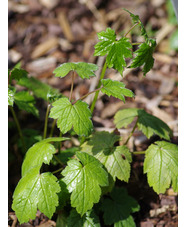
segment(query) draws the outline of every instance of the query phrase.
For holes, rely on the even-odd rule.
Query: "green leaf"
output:
[[[59,158],[62,163],[66,164],[69,159],[75,155],[76,151],[79,151],[79,147],[70,147],[72,148],[68,148],[65,150],[60,150],[58,154],[56,154],[57,158]],[[55,160],[56,159],[52,160],[55,161]],[[57,165],[57,162],[56,163]]]
[[[131,53],[132,46],[128,38],[124,37],[118,40],[116,40],[116,36],[115,31],[110,28],[107,28],[106,31],[101,31],[103,32],[98,33],[98,38],[100,41],[95,46],[95,51],[94,55],[97,56],[103,56],[107,54],[106,61],[107,65],[109,68],[113,68],[120,72],[120,73],[122,77],[123,71],[123,67],[127,66],[126,65],[125,57],[126,58],[132,58],[132,51]]]
[[[48,143],[50,142],[54,142],[63,141],[69,138],[57,137],[59,138],[48,138],[39,142],[36,143],[27,151],[26,156],[22,165],[22,176],[24,176],[32,167],[37,166],[41,167],[42,163],[49,164],[52,158],[54,153],[56,153],[56,150],[54,146]]]
[[[69,199],[70,201],[70,194],[67,189],[67,186],[64,182],[62,178],[61,179],[60,178],[58,182],[59,184],[61,189],[59,193],[58,192],[59,204],[56,210],[57,210],[57,211],[62,209],[66,204]]]
[[[59,95],[59,91],[44,83],[43,83],[35,78],[33,77],[23,77],[25,78],[21,78],[18,82],[18,84],[27,88],[33,92],[36,97],[41,98],[47,101],[49,100],[50,102],[50,96],[52,96]],[[49,94],[51,95],[48,95]]]
[[[103,86],[103,89],[102,87],[101,92],[105,93],[106,95],[111,96],[111,95],[123,101],[124,102],[125,102],[125,98],[124,96],[130,97],[134,97],[134,93],[130,90],[125,88],[125,86],[122,82],[116,81],[114,81],[110,79],[102,79],[101,82]]]
[[[80,161],[74,159],[69,161],[66,168],[62,171],[62,175],[66,177],[63,180],[67,186],[67,188],[71,194],[71,206],[76,208],[77,212],[82,216],[89,210],[92,208],[94,203],[98,203],[101,195],[101,190],[100,186],[107,186],[108,184],[108,175],[106,171],[102,168],[102,164],[95,158],[91,156],[86,153],[77,152],[76,155],[77,157]]]
[[[56,101],[52,104],[53,108],[51,109],[49,117],[52,118],[57,119],[57,127],[61,129],[59,130],[64,134],[70,130],[73,126],[74,131],[79,135],[86,136],[88,136],[92,130],[93,127],[92,122],[90,119],[91,117],[91,112],[89,108],[88,109],[88,104],[80,100],[78,100],[74,105],[68,100],[69,99],[65,97]]]
[[[56,224],[56,227],[68,227],[67,222],[67,218],[68,216],[64,210],[62,212],[58,213]]]
[[[70,215],[67,220],[68,226],[69,227],[99,227],[101,226],[99,220],[99,219],[95,214],[93,210],[87,211],[83,216],[82,218],[77,212],[75,212],[77,211],[73,209],[73,211],[72,209]]]
[[[112,133],[104,132],[97,132],[92,136],[91,136],[89,141],[85,142],[81,147],[81,151],[82,151],[94,156],[96,158],[102,163],[113,178],[114,182],[116,179],[116,177],[120,180],[126,181],[127,183],[130,176],[130,164],[132,160],[132,158],[131,154],[129,150],[126,146],[119,146],[115,147],[114,144],[120,138]]]
[[[8,86],[8,104],[9,106],[13,106],[14,102],[15,88],[11,86]]]
[[[134,24],[138,23],[139,28],[140,26],[141,31],[141,35],[144,36],[146,42],[149,43],[149,38],[145,29],[145,28],[138,15],[135,15],[131,13],[131,12],[124,8],[123,9],[130,14],[130,18],[131,17]]]
[[[14,79],[18,81],[22,78],[27,76],[28,72],[23,69],[21,69],[21,63],[17,63],[19,64],[16,64],[12,70],[10,72],[11,74],[9,82],[10,84],[13,79]]]
[[[167,140],[170,140],[170,136],[169,135],[173,134],[172,133],[171,129],[168,126],[168,125],[158,118],[152,115],[141,109],[139,109],[138,112],[138,121],[137,125],[139,129],[140,130],[149,138],[154,134],[158,135],[161,138],[163,138]]]
[[[146,112],[145,110],[141,109],[134,108],[131,108],[127,109],[120,110],[115,114],[114,119],[114,124],[115,122],[117,128],[127,127],[134,119],[136,117],[138,117],[137,121],[137,125],[139,129],[140,130],[149,138],[154,134],[155,134],[165,139],[170,140],[170,136],[168,135],[172,135],[172,132],[168,125],[158,118]]]
[[[126,189],[122,187],[123,188],[114,188],[110,195],[110,198],[105,198],[103,201],[102,205],[102,209],[104,212],[103,219],[104,217],[104,223],[107,225],[112,225],[112,224],[120,222],[124,220],[127,221],[127,220],[130,216],[130,214],[135,212],[139,211],[139,207],[140,208],[136,200],[130,196],[128,194]]]
[[[114,223],[114,227],[136,227],[136,225],[132,216],[130,214],[127,218],[118,222]]]
[[[98,70],[98,66],[94,64],[90,63],[80,62],[77,62],[73,63],[66,63],[62,64],[53,71],[56,77],[64,77],[71,71],[76,71],[76,73],[83,79],[88,78],[95,76],[94,71]]]
[[[153,66],[154,62],[154,58],[152,56],[156,46],[156,41],[151,39],[150,44],[144,43],[141,44],[138,49],[134,52],[136,55],[136,56],[132,61],[131,66],[130,64],[129,68],[135,68],[141,66],[143,66],[143,70],[142,71],[144,72],[144,76],[146,76],[146,73],[150,71]]]
[[[38,168],[37,166],[33,168],[28,172],[24,176],[19,182],[14,192],[13,197],[13,201],[12,208],[15,212],[20,224],[25,223],[29,221],[29,219],[35,219],[37,210],[37,208],[43,213],[50,219],[55,211],[56,207],[58,204],[58,198],[57,194],[60,190],[60,188],[57,182],[57,178],[50,173],[48,172],[40,174],[39,173],[39,166]]]
[[[150,145],[148,149],[146,150],[144,164],[144,173],[147,173],[148,182],[150,186],[152,186],[155,192],[160,193],[164,193],[169,186],[172,184],[173,189],[176,193],[177,192],[178,186],[178,149],[177,145],[167,142],[163,141],[159,141],[154,144]]]
[[[30,92],[26,91],[21,91],[17,93],[14,96],[14,100],[16,104],[19,108],[19,109],[24,110],[28,112],[33,114],[34,116],[39,117],[39,112],[37,108],[36,108],[34,104],[35,104],[35,100],[33,96],[28,93]]]

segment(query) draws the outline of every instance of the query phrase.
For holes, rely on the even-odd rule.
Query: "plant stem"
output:
[[[143,43],[144,42],[140,42],[136,43],[132,43],[132,45],[139,45]]]
[[[107,67],[107,64],[105,60],[104,66],[103,66],[99,81],[97,88],[98,89],[101,87],[101,80],[104,78]],[[97,90],[94,97],[92,104],[90,108],[91,112],[93,113],[95,106],[99,93],[99,91],[101,90]]]
[[[48,121],[48,117],[51,105],[49,104],[48,103],[47,107],[45,119],[44,131],[43,135],[43,139],[47,138],[46,137],[47,131]]]
[[[124,144],[125,146],[127,144],[129,140],[132,136],[137,126],[138,120],[137,120],[130,134],[129,135],[129,136]]]
[[[74,84],[75,72],[73,71],[72,77],[71,88],[69,98],[70,103],[71,102],[73,89]]]
[[[56,123],[57,119],[54,119],[52,125],[49,137],[52,137],[53,135],[54,130]]]
[[[60,140],[58,148],[59,152],[60,151],[62,143]],[[59,137],[62,137],[62,132],[60,131]]]
[[[74,104],[79,100],[83,100],[84,99],[89,95],[95,92],[100,91],[102,87],[101,87],[97,89],[88,93],[81,97],[77,100],[72,103],[73,104]]]
[[[23,149],[25,152],[26,150],[26,148],[23,136],[19,122],[15,112],[12,106],[9,106],[10,109],[12,113],[14,120],[16,124],[17,129],[22,143]]]
[[[55,155],[53,155],[54,159],[61,165],[63,166],[64,165],[59,158]]]
[[[124,37],[128,35],[131,31],[133,28],[139,24],[139,22],[135,24],[129,29],[129,31],[125,33]]]
[[[63,170],[63,167],[62,167],[57,170],[52,172],[52,174],[58,173],[59,172]]]
[[[136,151],[134,152],[130,152],[135,155],[141,154],[145,154],[147,152],[145,151]]]

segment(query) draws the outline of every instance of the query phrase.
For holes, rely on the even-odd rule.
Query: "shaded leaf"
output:
[[[51,109],[49,117],[56,119],[57,119],[57,125],[61,132],[64,134],[70,130],[73,126],[74,131],[79,135],[81,135],[88,136],[92,130],[93,124],[92,126],[92,121],[90,120],[91,116],[91,112],[89,108],[88,109],[88,104],[80,100],[77,101],[74,105],[70,102],[68,98],[64,97],[65,98],[61,98],[53,103],[53,108]]]
[[[106,95],[115,97],[123,101],[124,102],[125,102],[125,98],[124,96],[130,97],[134,97],[134,95],[132,91],[128,89],[126,89],[124,84],[123,83],[118,81],[114,81],[110,79],[102,79],[101,82],[103,86],[103,88],[101,88],[101,92],[105,93]]]
[[[26,91],[21,91],[17,93],[16,92],[14,96],[14,100],[16,104],[19,108],[19,109],[24,110],[28,112],[33,114],[34,116],[39,117],[39,112],[37,108],[36,108],[34,104],[35,104],[35,100],[33,96],[28,93],[30,92]]]
[[[167,142],[163,141],[159,141],[154,144],[150,145],[146,151],[145,155],[144,166],[144,173],[147,173],[147,177],[149,185],[153,187],[154,191],[158,193],[164,193],[169,186],[172,184],[173,189],[176,193],[178,189],[178,149],[177,145]]]
[[[21,63],[17,63],[12,70],[11,69],[9,73],[11,73],[9,82],[10,84],[13,79],[14,79],[18,81],[22,78],[27,76],[28,72],[26,70],[22,69],[21,68]]]
[[[104,132],[97,132],[92,136],[91,136],[89,141],[85,142],[81,147],[81,151],[86,152],[92,155],[96,158],[102,163],[113,178],[114,182],[116,179],[116,177],[121,180],[128,182],[128,180],[130,176],[130,162],[132,161],[132,157],[130,152],[128,148],[125,146],[119,146],[115,147],[114,144],[119,139],[118,136],[117,136],[112,133]]]
[[[122,187],[123,188],[116,188],[116,186],[110,194],[110,198],[105,198],[103,201],[102,205],[102,209],[104,213],[103,217],[104,219],[104,223],[107,225],[111,225],[125,220],[126,221],[130,216],[130,214],[135,212],[139,211],[140,208],[136,200],[130,196],[128,194],[126,189]]]
[[[99,227],[101,226],[99,220],[99,219],[95,214],[93,210],[88,211],[81,217],[76,211],[76,210],[72,209],[74,210],[71,210],[70,214],[67,220],[68,226],[69,227],[75,227],[73,226],[80,227]]]
[[[33,92],[36,97],[41,98],[47,101],[50,101],[48,94],[50,94],[50,96],[60,95],[58,90],[53,88],[47,84],[44,83],[40,81],[33,77],[23,77],[25,78],[21,78],[18,82],[18,84],[27,88]]]
[[[101,195],[101,190],[100,186],[107,186],[108,184],[108,175],[106,171],[102,168],[102,164],[95,158],[85,153],[78,152],[76,153],[77,157],[80,161],[74,159],[69,161],[66,168],[62,171],[62,175],[66,177],[63,180],[67,186],[67,188],[70,193],[72,192],[71,197],[71,206],[76,208],[77,212],[82,216],[90,209],[92,208],[94,203],[98,203]]]
[[[140,130],[149,138],[154,134],[155,134],[165,139],[170,140],[170,135],[172,135],[172,132],[168,125],[158,118],[146,112],[145,110],[141,109],[134,108],[131,108],[127,109],[120,110],[115,114],[114,119],[114,124],[115,122],[117,128],[127,127],[134,119],[136,117],[138,117],[137,121],[137,125],[139,129]]]
[[[57,194],[60,190],[60,188],[57,182],[57,178],[50,173],[48,172],[40,174],[39,173],[39,166],[38,168],[37,166],[29,170],[19,182],[14,192],[13,197],[13,201],[12,208],[15,212],[20,224],[25,223],[29,221],[29,219],[35,219],[37,210],[38,209],[43,213],[49,218],[51,218],[58,204],[58,198]]]
[[[150,71],[154,64],[154,58],[152,56],[156,46],[156,41],[151,39],[150,42],[150,44],[144,43],[141,44],[138,49],[134,52],[136,55],[136,56],[132,61],[131,65],[128,67],[133,68],[135,68],[141,66],[143,66],[143,70],[144,74],[145,77],[146,73]]]
[[[39,142],[36,143],[27,151],[26,156],[22,165],[22,176],[24,176],[32,167],[37,166],[41,167],[42,163],[49,164],[51,159],[52,159],[54,153],[56,153],[56,150],[54,146],[50,144],[49,143],[49,142],[62,141],[68,139],[68,138],[59,137],[55,137],[53,138],[48,138]]]
[[[73,63],[74,62],[70,62],[68,63],[64,63],[62,64],[53,71],[56,77],[64,77],[71,71],[76,71],[79,76],[83,79],[88,78],[88,79],[93,76],[95,76],[94,71],[98,70],[98,66],[94,64],[90,63],[81,62],[77,62]]]

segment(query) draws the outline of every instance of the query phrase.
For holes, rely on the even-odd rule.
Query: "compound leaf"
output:
[[[72,209],[74,210],[71,210],[70,214],[67,220],[68,227],[75,227],[73,226],[80,227],[99,227],[101,226],[99,220],[99,219],[96,215],[93,210],[88,211],[81,217],[76,211],[76,210]]]
[[[71,71],[76,71],[77,73],[82,79],[86,78],[90,79],[88,78],[95,76],[94,71],[98,70],[98,66],[94,64],[91,63],[79,62],[72,63],[74,62],[70,63],[64,63],[62,64],[53,71],[56,77],[64,77]]]
[[[40,174],[39,173],[39,167],[37,166],[29,170],[19,182],[14,192],[13,197],[13,201],[12,208],[15,212],[18,219],[20,223],[24,223],[29,221],[29,219],[35,219],[37,210],[37,208],[48,217],[51,218],[58,204],[58,198],[57,194],[60,190],[60,188],[57,182],[56,183],[57,179],[55,176],[48,172]]]
[[[51,142],[55,142],[62,141],[68,139],[68,138],[59,137],[57,138],[48,138],[39,142],[36,143],[27,151],[26,156],[22,165],[22,176],[23,176],[33,167],[37,165],[37,166],[41,167],[42,163],[49,164],[52,158],[54,153],[56,153],[56,151],[55,147],[51,144],[48,143]]]
[[[126,65],[125,57],[126,58],[131,58],[132,56],[132,51],[131,53],[132,46],[128,38],[124,37],[118,40],[116,40],[116,36],[115,31],[110,28],[107,28],[106,31],[101,31],[103,32],[98,33],[98,38],[100,41],[95,46],[95,51],[94,55],[97,56],[102,56],[107,55],[106,60],[107,66],[110,68],[114,67],[113,68],[120,72],[121,76],[123,73],[123,67],[127,66]]]
[[[34,116],[39,117],[39,112],[37,108],[36,108],[34,104],[35,104],[35,100],[33,96],[28,93],[30,92],[26,91],[21,91],[17,93],[16,92],[14,96],[14,100],[16,104],[19,108],[19,109],[24,110],[28,112],[33,114]]]
[[[156,46],[156,44],[155,40],[150,39],[149,44],[145,43],[142,43],[139,47],[134,53],[136,54],[136,56],[132,61],[131,65],[128,67],[133,68],[135,68],[141,66],[143,66],[143,71],[145,77],[146,73],[150,71],[150,70],[153,66],[154,62],[154,58],[152,56]]]
[[[155,134],[167,140],[170,140],[170,136],[172,133],[171,129],[168,126],[168,125],[158,118],[146,112],[145,110],[136,108],[131,108],[127,109],[120,110],[115,114],[114,119],[114,124],[115,122],[117,128],[126,127],[133,121],[135,117],[138,117],[137,124],[138,128],[149,138],[154,134]]]
[[[170,187],[170,184],[172,184],[173,189],[176,193],[177,192],[178,176],[178,149],[177,145],[167,142],[163,141],[159,141],[154,144],[150,145],[145,154],[144,169],[144,173],[147,173],[147,177],[149,185],[153,187],[154,191],[158,193],[163,193],[167,190],[166,189]]]
[[[71,197],[71,206],[76,208],[77,212],[82,216],[89,210],[92,208],[94,203],[98,203],[101,195],[101,190],[100,186],[108,186],[108,175],[106,171],[102,168],[102,164],[95,158],[86,153],[77,152],[76,155],[77,157],[80,161],[74,159],[69,161],[66,168],[62,171],[62,175],[64,175],[63,181],[64,181],[70,193],[72,192]]]
[[[126,146],[119,146],[115,147],[114,144],[119,139],[117,135],[112,134],[114,133],[103,132],[97,132],[92,136],[91,136],[89,141],[84,143],[81,147],[81,151],[86,152],[92,155],[96,158],[102,163],[113,178],[114,182],[116,179],[116,177],[120,180],[126,181],[127,183],[130,176],[130,163],[132,160],[131,154],[129,150]]]
[[[130,90],[125,88],[125,86],[122,82],[116,81],[114,81],[110,79],[102,79],[101,82],[103,86],[103,88],[101,88],[101,92],[105,93],[106,95],[111,96],[111,95],[123,101],[124,103],[125,101],[124,95],[125,96],[130,97],[134,97],[134,93]]]
[[[91,116],[91,112],[89,108],[88,109],[88,104],[80,100],[78,100],[74,105],[67,99],[69,98],[63,97],[65,98],[61,98],[53,103],[53,108],[51,109],[49,117],[56,119],[57,119],[57,125],[60,130],[63,134],[67,132],[73,127],[75,132],[79,135],[81,135],[88,136],[93,128],[92,121],[90,120]]]
[[[111,225],[115,223],[122,222],[120,221],[127,220],[130,216],[130,214],[139,211],[139,210],[140,207],[135,199],[128,195],[127,190],[124,188],[117,188],[115,187],[111,193],[110,196],[112,198],[107,198],[103,200],[102,207],[102,209],[104,213],[103,217],[104,219],[104,223],[107,225]]]

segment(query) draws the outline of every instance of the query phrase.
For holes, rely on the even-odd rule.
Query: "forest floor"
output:
[[[93,118],[94,125],[96,130],[103,130],[110,131],[114,130],[113,116],[119,109],[132,107],[143,108],[148,112],[158,117],[168,124],[173,131],[173,135],[172,142],[177,144],[178,136],[177,118],[178,114],[178,56],[176,39],[177,25],[173,11],[169,6],[165,0],[135,0],[131,1],[115,0],[102,1],[102,0],[79,1],[71,0],[57,0],[53,1],[35,0],[10,0],[8,13],[9,19],[9,68],[12,68],[17,62],[21,61],[22,67],[29,72],[29,74],[58,89],[65,95],[69,94],[71,80],[66,76],[61,83],[61,79],[53,76],[53,70],[60,64],[66,62],[77,62],[81,61],[98,64],[101,67],[104,61],[104,57],[97,57],[93,56],[94,50],[94,46],[97,41],[97,33],[108,27],[115,29],[116,33],[128,30],[132,25],[130,17],[122,8],[125,8],[134,13],[139,15],[147,30],[148,36],[155,37],[158,45],[154,54],[155,62],[153,69],[144,78],[141,70],[125,69],[123,79],[119,73],[114,70],[107,70],[107,78],[117,79],[124,82],[127,88],[131,89],[136,94],[135,99],[127,98],[125,104],[121,101],[103,96],[102,95],[96,105]],[[170,189],[163,195],[158,195],[148,186],[147,181],[142,169],[144,157],[142,155],[134,157],[133,164],[133,172],[130,180],[127,186],[129,194],[136,198],[141,207],[140,211],[134,214],[134,218],[136,226],[145,227],[174,227],[178,226],[177,194]],[[15,213],[11,209],[12,197],[13,192],[20,178],[20,170],[23,157],[19,154],[19,149],[12,137],[14,130],[10,129],[9,162],[9,226],[16,226],[27,227],[25,226],[51,227],[56,225],[55,217],[51,220],[42,214],[38,212],[35,220],[25,224],[19,225]],[[46,103],[38,101],[37,105],[40,111],[40,118],[43,122],[43,126],[35,117],[27,117],[26,113],[20,116],[22,125],[26,128],[36,128],[42,131],[44,126],[44,122],[46,107]],[[86,81],[75,78],[73,98],[77,98],[96,88],[98,82],[94,78]],[[131,150],[141,151],[145,149],[150,142],[140,132],[136,131],[129,144]],[[135,41],[140,42],[140,40],[137,36],[137,30],[133,30],[132,37]],[[123,132],[123,139],[127,136],[126,132]],[[11,123],[12,117],[10,113],[9,118]],[[90,103],[92,99],[85,100]],[[132,127],[126,130],[130,131]]]

